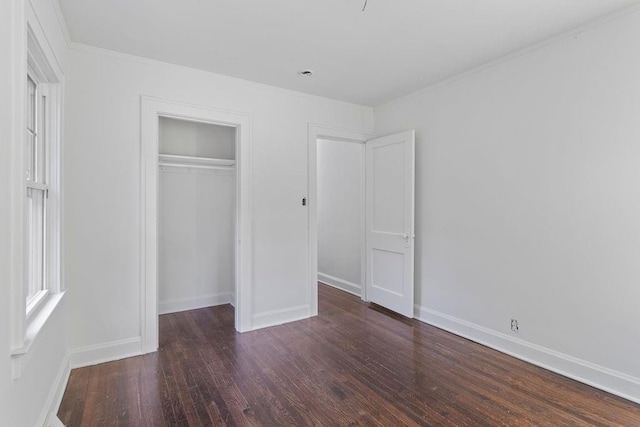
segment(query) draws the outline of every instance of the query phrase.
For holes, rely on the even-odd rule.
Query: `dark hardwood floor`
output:
[[[319,317],[240,335],[233,330],[233,307],[225,306],[160,316],[160,349],[157,353],[73,370],[58,415],[67,426],[117,425],[144,426],[182,425],[187,426],[228,425],[293,426],[316,425],[376,425],[393,426],[410,425],[493,426],[510,425],[562,426],[567,425],[640,426],[640,406],[526,363],[417,321],[403,319],[362,303],[357,297],[320,285]]]

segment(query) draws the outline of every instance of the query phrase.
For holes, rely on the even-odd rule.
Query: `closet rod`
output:
[[[184,168],[198,169],[215,170],[235,170],[235,166],[229,166],[207,165],[189,164],[185,164],[169,162],[159,162],[159,166],[173,167]]]
[[[161,164],[172,165],[187,165],[210,166],[220,166],[229,167],[235,165],[235,160],[223,159],[200,157],[176,155],[159,154],[159,161]]]

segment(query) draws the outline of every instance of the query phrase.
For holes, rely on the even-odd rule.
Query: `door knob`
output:
[[[405,247],[409,247],[410,245],[410,241],[412,237],[410,230],[406,229],[408,230],[405,230],[403,235],[402,237],[405,242]]]

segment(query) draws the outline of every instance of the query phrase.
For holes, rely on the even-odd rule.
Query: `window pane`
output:
[[[32,78],[27,74],[27,89],[28,93],[27,100],[27,128],[35,133],[36,115],[36,98],[35,100],[36,92],[36,84]]]
[[[27,277],[28,285],[28,290],[27,303],[40,291],[44,289],[44,275],[45,271],[44,266],[45,228],[45,199],[44,190],[28,189],[27,207],[28,211],[27,219],[28,241],[27,239],[28,267]]]
[[[37,130],[37,134],[35,144],[35,150],[36,148],[34,163],[35,161],[35,180],[40,183],[46,183],[46,103],[46,96],[39,96],[37,106],[38,112],[37,117],[38,121]]]
[[[25,142],[26,140],[25,154],[26,158],[25,159],[26,179],[31,181],[35,180],[34,171],[35,173],[35,155],[34,157],[35,149],[36,139],[34,134],[27,129],[26,134]]]

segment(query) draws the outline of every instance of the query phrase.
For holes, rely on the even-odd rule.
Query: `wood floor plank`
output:
[[[319,317],[239,335],[234,329],[234,309],[228,305],[160,316],[160,347],[157,353],[72,371],[58,414],[66,426],[120,425],[133,426],[307,426],[361,425],[398,426],[640,426],[640,406],[417,321],[407,319],[333,288],[319,285]]]

